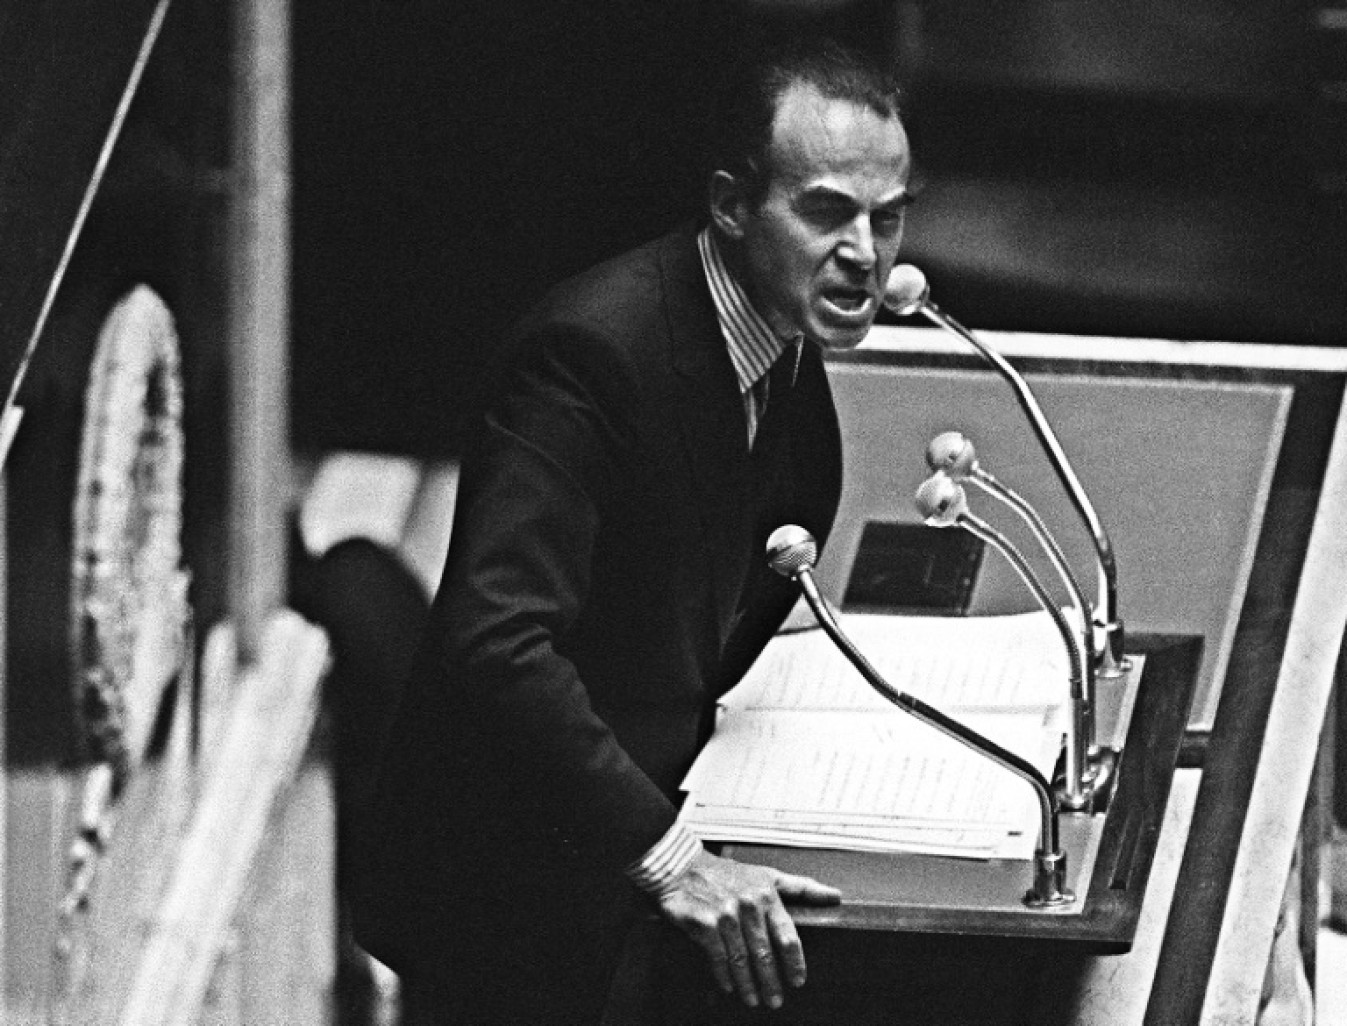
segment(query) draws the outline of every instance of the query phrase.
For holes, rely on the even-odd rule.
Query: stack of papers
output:
[[[980,858],[1030,858],[1038,842],[1039,806],[1028,782],[897,707],[875,692],[823,631],[816,629],[775,637],[741,684],[725,697],[716,731],[683,783],[687,796],[680,818],[702,839],[887,852],[901,851]],[[1006,616],[962,618],[845,614],[838,618],[843,631],[889,684],[926,702],[1051,775],[1061,749],[1069,686],[1068,657],[1059,632],[1047,612]]]

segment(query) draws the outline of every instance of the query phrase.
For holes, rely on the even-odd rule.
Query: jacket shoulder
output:
[[[647,339],[664,334],[670,320],[681,317],[684,311],[699,304],[698,288],[705,292],[705,283],[699,280],[700,264],[693,230],[681,229],[602,262],[552,288],[517,325],[518,334],[526,336],[547,328],[598,334],[614,340]]]

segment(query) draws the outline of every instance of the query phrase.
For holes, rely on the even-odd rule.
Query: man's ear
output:
[[[749,207],[744,186],[734,175],[722,170],[717,170],[712,174],[709,184],[709,208],[712,221],[725,237],[738,241],[743,237]]]

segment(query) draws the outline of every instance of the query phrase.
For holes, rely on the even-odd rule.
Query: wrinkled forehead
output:
[[[873,189],[901,189],[907,182],[911,161],[909,144],[903,125],[897,117],[885,117],[864,104],[825,96],[810,84],[796,84],[787,89],[778,105],[769,153],[773,175],[783,183],[799,187],[836,181],[862,179]]]

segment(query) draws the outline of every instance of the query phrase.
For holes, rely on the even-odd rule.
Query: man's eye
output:
[[[872,216],[872,230],[880,234],[892,234],[902,229],[904,221],[903,211],[899,210],[892,211],[877,211]]]
[[[829,227],[845,224],[854,215],[851,210],[839,204],[821,203],[807,206],[804,212],[807,219],[820,226]]]

